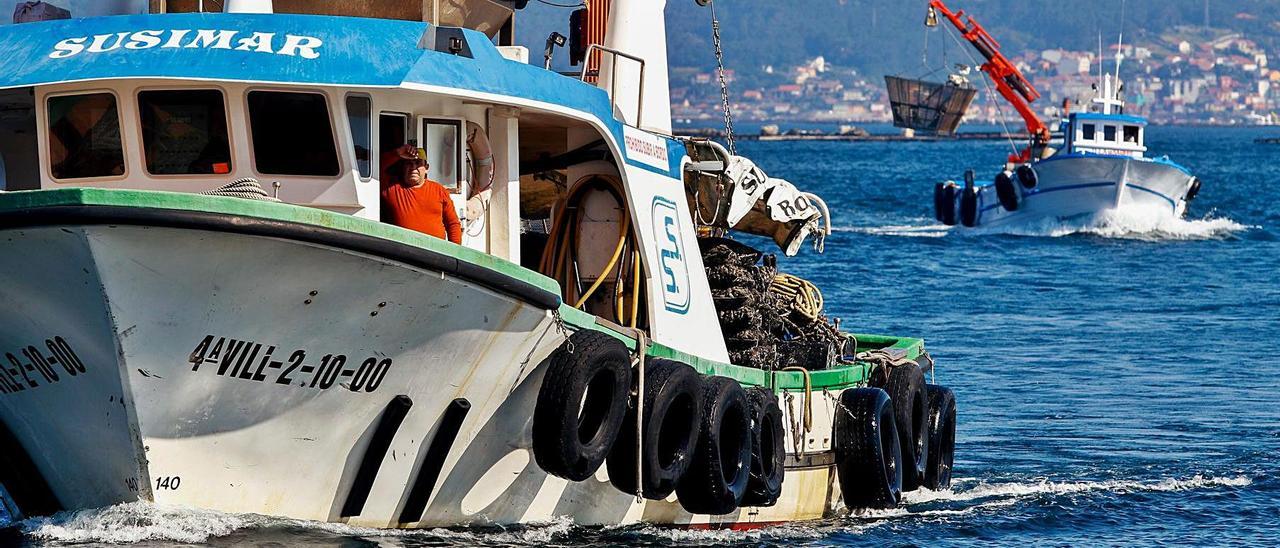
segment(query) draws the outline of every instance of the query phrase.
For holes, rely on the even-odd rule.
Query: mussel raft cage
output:
[[[886,86],[890,100],[894,126],[937,135],[953,135],[961,122],[966,111],[976,96],[977,90],[969,85],[957,85],[951,82],[939,83],[893,76],[885,76]]]

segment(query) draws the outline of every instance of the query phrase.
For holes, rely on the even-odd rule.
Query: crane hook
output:
[[[937,14],[936,10],[932,5],[928,9],[925,26],[930,28],[937,27],[939,23]]]

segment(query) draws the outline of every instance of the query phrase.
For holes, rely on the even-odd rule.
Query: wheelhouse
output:
[[[1066,137],[1068,153],[1118,155],[1142,158],[1146,151],[1145,140],[1146,120],[1139,117],[1116,114],[1086,113],[1072,113],[1064,123],[1064,133]]]

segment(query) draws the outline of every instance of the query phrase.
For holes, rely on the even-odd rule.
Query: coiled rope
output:
[[[269,194],[259,183],[256,179],[249,177],[245,177],[211,191],[200,193],[203,195],[232,197],[255,200],[274,202],[280,202],[281,200]]]

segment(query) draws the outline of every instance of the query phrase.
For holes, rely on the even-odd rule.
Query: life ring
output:
[[[763,387],[748,389],[748,396],[752,411],[752,457],[749,480],[746,492],[741,502],[743,507],[766,507],[773,506],[781,495],[785,471],[785,449],[783,415],[776,396],[771,390]]]
[[[1034,189],[1038,184],[1038,174],[1033,167],[1027,164],[1022,164],[1017,167],[1015,171],[1017,177],[1021,185],[1027,189]]]
[[[950,389],[936,385],[926,385],[926,391],[928,399],[928,413],[930,426],[929,445],[929,457],[925,477],[924,487],[935,491],[948,489],[951,483],[955,444],[956,416],[956,404],[954,394]]]
[[[895,422],[901,448],[902,474],[903,478],[902,487],[904,491],[912,491],[924,483],[930,445],[929,431],[928,398],[925,389],[925,378],[921,367],[915,363],[888,368],[887,378],[880,387],[888,393],[893,404]]]
[[[688,365],[670,360],[654,358],[646,363],[645,378],[643,436],[643,458],[637,459],[636,444],[637,413],[634,407],[628,412],[621,428],[622,434],[609,456],[606,466],[611,483],[622,492],[636,495],[637,465],[639,459],[642,469],[643,497],[655,500],[665,499],[673,492],[689,468],[698,439],[701,416],[701,379],[697,372]]]
[[[899,443],[892,403],[888,394],[879,388],[856,388],[843,391],[839,399],[841,410],[837,412],[834,429],[836,466],[844,502],[849,509],[875,508],[880,509],[895,507],[901,502],[902,493],[901,447]]]
[[[960,199],[959,216],[960,223],[967,227],[973,227],[977,225],[978,207],[978,195],[976,187],[968,186],[963,189]]]
[[[494,159],[491,146],[484,129],[477,123],[468,121],[466,125],[467,129],[468,162],[471,176],[469,199],[491,188],[494,180]]]
[[[613,449],[625,417],[631,388],[631,370],[630,355],[623,343],[604,333],[586,330],[574,334],[546,360],[547,366],[535,407],[532,428],[533,450],[536,462],[547,473],[574,481],[582,481],[593,475]]]
[[[1019,203],[1019,197],[1012,178],[1008,172],[1001,172],[995,178],[994,185],[999,201],[1004,209],[1010,212],[1018,211]]]
[[[728,378],[715,376],[706,378],[703,383],[701,405],[703,409],[697,447],[689,470],[676,489],[680,504],[686,511],[696,514],[722,515],[737,509],[746,492],[749,481],[752,458],[752,445],[751,412],[746,393],[738,382]]]

